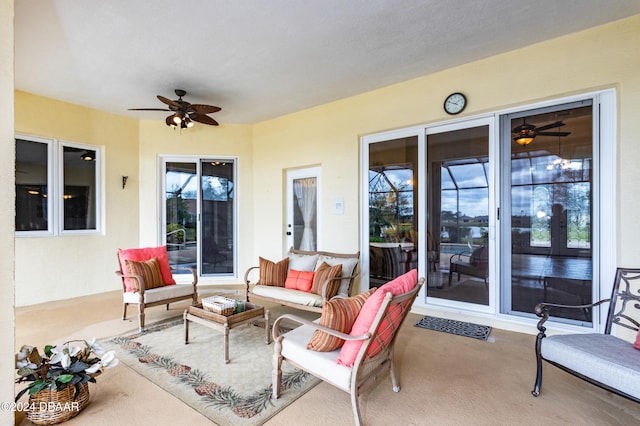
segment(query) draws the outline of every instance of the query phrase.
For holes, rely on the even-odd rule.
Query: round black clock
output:
[[[444,104],[444,110],[449,114],[453,115],[458,114],[462,112],[466,106],[466,98],[464,94],[457,92],[451,94],[445,99]]]

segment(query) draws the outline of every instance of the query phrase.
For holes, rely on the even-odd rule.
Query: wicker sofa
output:
[[[280,283],[265,282],[266,264],[268,260],[260,258],[261,266],[250,267],[245,273],[244,280],[246,284],[245,291],[245,300],[248,302],[265,301],[279,304],[308,311],[322,313],[323,302],[334,297],[350,297],[354,281],[358,275],[359,253],[346,254],[322,251],[304,251],[291,248],[287,254],[286,258],[277,263],[275,268],[284,268]],[[323,281],[316,292],[298,289],[289,285],[287,279],[301,271],[320,277],[318,271],[326,265],[333,267],[341,264],[340,276],[331,277]]]

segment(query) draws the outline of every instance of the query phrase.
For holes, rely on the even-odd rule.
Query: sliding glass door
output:
[[[224,276],[235,275],[235,161],[227,159],[197,159],[186,161],[182,159],[178,161],[164,161],[164,224],[162,233],[168,250],[170,264],[175,267],[196,268],[201,276]]]
[[[491,176],[489,156],[490,124],[466,123],[455,128],[431,129],[427,132],[426,144],[427,200],[427,296],[441,301],[436,303],[460,302],[483,306],[490,304],[490,246],[490,219],[489,200]]]
[[[412,269],[417,268],[419,251],[418,236],[419,231],[417,198],[418,184],[418,136],[411,136],[368,144],[369,165],[368,170],[368,221],[369,277],[370,286],[378,286]]]
[[[568,305],[591,304],[593,292],[593,227],[593,122],[592,101],[574,103],[508,115],[503,118],[503,134],[510,135],[508,141],[510,160],[505,179],[511,189],[504,195],[510,199],[509,213],[505,218],[505,244],[511,250],[509,274],[510,278],[505,281],[503,305],[506,313],[531,315],[536,304],[542,301]],[[554,309],[552,316],[591,323],[591,310],[572,310]]]

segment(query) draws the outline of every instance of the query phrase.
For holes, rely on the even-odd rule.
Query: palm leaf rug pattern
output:
[[[171,328],[183,326],[183,320],[174,320],[149,327],[144,333],[134,333],[129,335],[113,337],[104,343],[116,345],[137,359],[138,362],[148,367],[164,371],[169,375],[171,379],[194,391],[206,406],[220,411],[229,410],[239,419],[250,419],[275,406],[272,394],[272,387],[270,383],[259,390],[248,393],[236,390],[232,386],[219,384],[206,372],[181,363],[172,357],[160,354],[150,346],[142,343],[137,340],[152,333],[158,333]],[[291,371],[283,372],[282,385],[283,392],[289,389],[300,389],[309,384],[307,391],[319,381],[314,377],[298,368]],[[270,418],[275,412],[265,419]]]

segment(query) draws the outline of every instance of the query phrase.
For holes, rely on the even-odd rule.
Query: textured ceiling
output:
[[[223,110],[213,115],[220,123],[253,123],[413,78],[640,13],[640,0],[384,0],[159,0],[147,1],[113,0],[17,0],[15,5],[16,89],[118,114],[147,119],[165,120],[162,112],[131,112],[127,108],[162,107],[155,95],[176,99],[174,88],[187,90],[186,101],[219,105]]]

